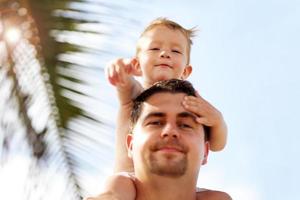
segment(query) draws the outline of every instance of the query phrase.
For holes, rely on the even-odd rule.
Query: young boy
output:
[[[136,57],[131,59],[118,59],[114,61],[107,66],[107,76],[110,83],[116,87],[120,104],[117,123],[116,148],[116,159],[115,172],[132,172],[134,167],[131,161],[127,155],[126,141],[126,137],[129,131],[129,118],[133,99],[146,88],[150,87],[155,82],[174,78],[181,79],[186,79],[192,73],[192,66],[190,65],[191,37],[195,34],[193,29],[186,29],[174,22],[164,18],[158,18],[150,23],[141,35],[137,44]],[[198,97],[186,96],[182,103],[185,108],[199,116],[196,121],[206,126],[210,127],[210,150],[215,151],[220,151],[225,147],[227,134],[227,129],[221,113],[198,94]],[[107,197],[126,200],[135,199],[134,176],[127,173],[118,173],[109,178],[103,194],[96,199],[99,199]],[[222,192],[207,190],[197,193],[197,198],[210,197],[214,199],[222,196]],[[142,85],[133,76],[142,76]]]

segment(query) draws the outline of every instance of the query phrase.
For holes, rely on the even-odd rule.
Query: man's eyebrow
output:
[[[188,112],[182,112],[177,115],[179,118],[193,118],[191,119],[196,120],[197,116],[195,114]]]
[[[152,112],[148,114],[144,117],[144,120],[148,119],[152,117],[162,117],[166,116],[166,114],[162,112]]]

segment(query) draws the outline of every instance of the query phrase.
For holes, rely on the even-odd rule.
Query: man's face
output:
[[[202,125],[198,124],[195,120],[195,115],[184,109],[181,103],[185,94],[181,93],[174,94],[168,93],[157,93],[150,97],[143,105],[142,113],[133,129],[133,135],[129,135],[127,141],[129,152],[134,162],[135,172],[137,176],[142,173],[151,174],[155,174],[160,176],[179,177],[187,173],[195,177],[199,171],[200,165],[205,163],[208,152],[208,144],[204,140],[204,130]]]
[[[162,80],[166,80],[174,78],[183,79],[187,78],[191,71],[191,67],[187,65],[188,56],[187,49],[187,40],[183,34],[183,33],[178,30],[173,30],[163,25],[159,25],[148,31],[140,40],[139,44],[140,50],[137,56],[138,64],[141,69],[144,81],[148,84],[151,85],[156,82]]]

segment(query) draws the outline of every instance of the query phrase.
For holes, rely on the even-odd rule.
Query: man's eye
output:
[[[194,128],[190,125],[185,123],[181,123],[180,125],[179,123],[179,127],[183,129],[190,129]]]
[[[162,123],[161,121],[150,121],[152,122],[148,122],[147,125],[159,126],[163,124]]]

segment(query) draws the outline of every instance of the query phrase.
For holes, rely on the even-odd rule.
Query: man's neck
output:
[[[195,200],[196,198],[196,180],[192,181],[189,179],[183,177],[177,178],[164,177],[155,175],[150,179],[152,180],[139,180],[137,177],[136,182],[137,196],[136,200],[155,200],[159,199],[168,200],[183,200],[181,199],[190,200]]]

